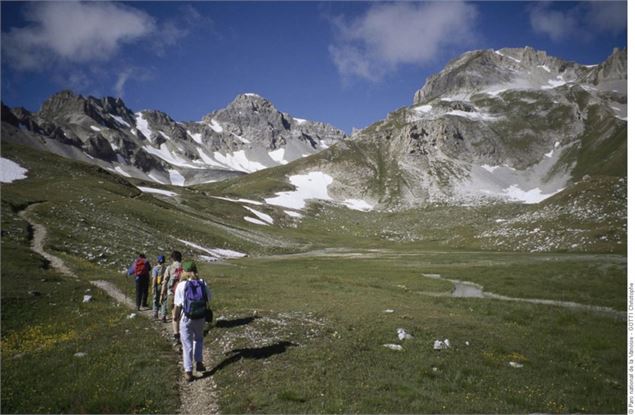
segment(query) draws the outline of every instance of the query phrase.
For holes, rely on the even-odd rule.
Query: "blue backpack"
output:
[[[186,316],[190,319],[197,319],[204,318],[206,314],[208,298],[207,297],[207,292],[205,284],[202,280],[188,280],[186,283],[184,293],[184,302],[183,309]]]

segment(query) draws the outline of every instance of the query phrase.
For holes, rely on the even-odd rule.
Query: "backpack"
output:
[[[135,260],[134,267],[134,275],[138,277],[145,275],[147,273],[146,266],[146,260],[142,258],[138,258]]]
[[[200,319],[206,317],[207,303],[207,292],[205,284],[202,280],[187,280],[184,291],[184,300],[183,309],[186,316],[191,319]]]
[[[158,265],[155,269],[155,286],[161,286],[163,281],[163,272],[164,270],[162,266],[160,265]]]
[[[172,285],[169,287],[172,293],[174,294],[176,287],[180,281],[181,275],[183,271],[183,267],[177,267],[174,272],[174,276],[172,280]]]

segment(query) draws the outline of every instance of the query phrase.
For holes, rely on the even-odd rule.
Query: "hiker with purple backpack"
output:
[[[138,312],[142,308],[140,307],[148,308],[147,300],[148,294],[150,270],[151,268],[150,264],[143,253],[139,253],[138,257],[132,263],[128,270],[128,276],[135,276],[136,298],[136,303]]]
[[[183,265],[181,280],[177,286],[174,297],[174,319],[179,322],[178,326],[183,354],[183,364],[186,382],[194,381],[193,368],[202,373],[206,371],[203,361],[203,340],[206,321],[211,321],[212,317],[209,305],[212,295],[205,281],[199,278],[196,265],[193,261],[185,261]]]

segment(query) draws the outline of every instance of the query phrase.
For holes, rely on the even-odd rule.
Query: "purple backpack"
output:
[[[190,319],[197,319],[204,318],[206,313],[208,299],[207,296],[207,292],[205,284],[202,280],[188,280],[186,283],[184,293],[184,304],[183,309],[186,316]]]

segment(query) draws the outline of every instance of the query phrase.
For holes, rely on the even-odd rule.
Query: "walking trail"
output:
[[[212,376],[203,376],[190,383],[186,382],[183,378],[183,372],[181,364],[181,355],[179,354],[177,359],[179,366],[179,377],[176,381],[179,387],[181,404],[179,414],[218,414],[219,410],[217,402],[217,386]],[[78,276],[73,273],[60,258],[49,253],[44,250],[44,243],[47,232],[45,226],[34,222],[28,214],[39,204],[33,204],[18,214],[30,224],[33,229],[32,250],[50,261],[52,267],[59,272],[77,280]],[[116,301],[134,311],[138,315],[153,320],[152,310],[137,311],[135,303],[110,282],[105,280],[90,280],[91,284],[99,288]],[[157,321],[162,335],[170,342],[173,338],[172,334],[171,323],[166,324]],[[204,361],[209,369],[213,359],[208,348],[204,348]]]

